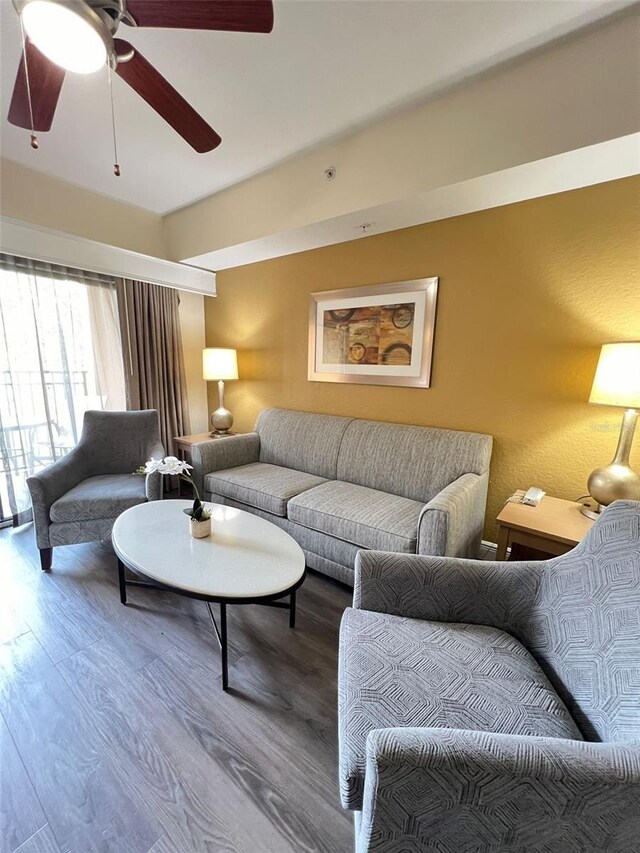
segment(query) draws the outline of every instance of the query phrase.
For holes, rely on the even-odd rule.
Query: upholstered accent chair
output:
[[[357,561],[353,608],[345,610],[341,631],[339,680],[340,788],[343,807],[356,811],[356,851],[437,851],[441,853],[631,853],[640,849],[640,502],[620,501],[608,507],[582,543],[566,555],[545,561],[503,563],[361,551]]]
[[[132,473],[151,457],[162,458],[166,454],[160,439],[158,414],[156,410],[136,411],[87,411],[84,416],[82,433],[78,445],[65,456],[27,480],[32,500],[35,533],[43,571],[51,568],[53,547],[109,538],[114,521],[120,513],[134,505],[162,498],[162,476],[156,473],[145,477]]]

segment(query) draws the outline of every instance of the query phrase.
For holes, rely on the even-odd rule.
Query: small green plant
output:
[[[188,473],[193,467],[187,463],[172,456],[168,456],[163,459],[151,459],[147,461],[145,465],[141,466],[136,470],[136,474],[144,475],[152,473],[157,473],[165,475],[177,475],[186,482],[190,483],[193,488],[195,496],[194,502],[192,507],[183,510],[193,521],[198,522],[211,518],[211,512],[200,500],[199,493],[194,481]]]
[[[203,521],[211,518],[211,511],[204,506],[198,496],[194,500],[193,507],[190,509],[184,509],[183,512],[191,517],[192,521]]]

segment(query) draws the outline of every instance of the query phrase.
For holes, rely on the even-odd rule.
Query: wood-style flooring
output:
[[[259,606],[229,606],[229,693],[221,691],[219,652],[204,603],[164,593],[130,587],[128,607],[119,603],[115,555],[107,543],[55,548],[52,573],[41,573],[31,525],[0,533],[0,853],[241,853],[345,853],[352,849],[352,820],[339,806],[337,779],[336,693],[338,626],[343,609],[350,604],[351,590],[311,572],[298,594],[297,629],[289,630],[287,611]]]

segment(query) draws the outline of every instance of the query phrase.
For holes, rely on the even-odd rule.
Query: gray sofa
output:
[[[133,505],[162,498],[162,477],[157,473],[139,477],[132,472],[151,458],[163,458],[165,453],[160,437],[158,414],[156,410],[136,411],[85,411],[80,441],[68,454],[47,468],[28,478],[27,483],[31,495],[36,539],[43,571],[51,568],[53,546],[96,541],[109,538],[116,516]]]
[[[362,552],[357,561],[353,608],[345,611],[341,628],[339,671],[340,784],[343,807],[356,811],[356,851],[416,851],[506,853],[631,853],[640,849],[640,502],[619,501],[607,508],[580,546],[563,556],[542,562],[499,563]]]
[[[201,442],[191,447],[195,482],[205,499],[250,511],[284,528],[297,540],[305,552],[308,566],[352,585],[356,554],[361,548],[410,553],[475,557],[480,543],[485,512],[492,438],[481,434],[394,424],[269,408],[261,413],[252,433]]]

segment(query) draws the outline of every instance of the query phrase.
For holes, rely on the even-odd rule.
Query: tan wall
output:
[[[208,418],[207,387],[202,375],[202,350],[205,346],[204,301],[204,296],[190,292],[180,291],[180,306],[179,311],[182,340],[192,433],[202,432],[208,429]]]
[[[0,171],[0,210],[3,216],[45,227],[161,258],[166,257],[163,241],[162,221],[160,216],[135,206],[123,203],[26,167],[13,161],[2,159]]]
[[[237,346],[242,380],[228,384],[228,402],[239,430],[249,430],[262,407],[272,406],[490,433],[496,438],[485,536],[495,540],[494,519],[506,497],[516,489],[534,484],[557,496],[574,499],[585,493],[587,475],[597,465],[610,461],[615,445],[622,411],[586,404],[601,342],[640,338],[640,245],[637,232],[640,178],[627,179],[516,204],[225,271],[218,275],[218,299],[205,299],[207,346]],[[309,293],[317,291],[432,276],[441,277],[431,389],[409,389],[308,382],[306,378]],[[640,466],[640,437],[634,448],[634,466]],[[215,388],[209,388],[211,408]]]
[[[165,217],[164,222],[169,258],[183,259],[287,231],[466,180],[630,134],[638,130],[640,15],[636,9],[518,59],[416,106],[396,113],[338,140],[322,144],[252,178]],[[329,165],[337,168],[335,180],[326,183],[323,172]]]

